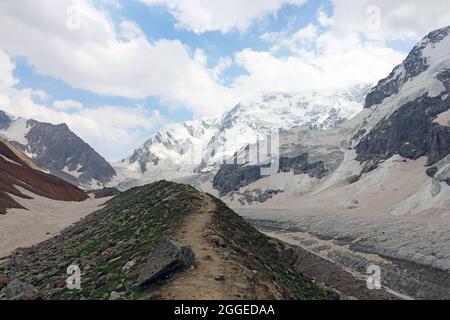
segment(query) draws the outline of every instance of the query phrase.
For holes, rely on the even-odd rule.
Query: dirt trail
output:
[[[176,275],[172,282],[160,292],[161,299],[194,300],[249,299],[254,296],[251,283],[245,275],[248,270],[241,265],[228,258],[225,249],[221,248],[208,239],[208,231],[215,205],[209,196],[204,194],[204,205],[199,212],[191,214],[177,236],[177,240],[186,245],[190,245],[196,256],[196,262],[195,269],[193,268]]]

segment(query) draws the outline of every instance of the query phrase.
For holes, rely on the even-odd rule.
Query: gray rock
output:
[[[432,32],[425,37],[420,43],[416,45],[405,60],[402,65],[397,66],[388,77],[380,81],[368,94],[366,100],[365,107],[370,108],[381,103],[385,98],[398,93],[403,85],[412,78],[418,75],[429,68],[427,58],[422,54],[425,47],[430,44],[439,42],[450,33],[450,27],[446,27]],[[400,68],[404,68],[404,76],[398,72]]]
[[[113,300],[113,301],[117,300],[121,300],[123,298],[124,294],[125,293],[121,293],[115,291],[111,292],[111,293],[109,297],[109,300]]]
[[[73,184],[78,185],[91,182],[92,178],[102,183],[109,182],[116,172],[108,162],[84,141],[69,129],[66,124],[55,125],[32,120],[28,120],[26,124],[29,130],[25,136],[28,143],[24,145],[15,141],[10,141],[15,147],[28,154],[33,154],[32,160],[39,166],[48,170],[54,175]],[[0,111],[0,129],[7,130],[14,123],[15,119],[10,119],[6,113]],[[78,173],[75,175],[68,174],[65,169]]]
[[[217,190],[223,195],[230,193],[230,192],[239,190],[239,188],[246,186],[252,183],[257,181],[262,178],[261,173],[261,167],[259,166],[247,165],[247,166],[236,164],[227,164],[222,166],[216,175],[213,180],[213,187]]]
[[[5,298],[9,300],[9,299],[13,299],[28,291],[30,291],[34,289],[34,287],[24,282],[16,281],[18,280],[11,280],[13,281],[9,282],[7,286],[3,289],[3,293],[5,294]]]
[[[33,160],[40,166],[49,170],[55,175],[70,182],[77,184],[87,183],[94,179],[104,183],[109,181],[116,173],[109,163],[85,142],[71,131],[66,124],[55,125],[29,120],[28,125],[33,127],[26,136],[29,143],[26,151],[37,155]],[[78,178],[63,172],[66,167],[71,171],[77,171],[81,174]]]
[[[190,267],[195,263],[195,255],[190,246],[186,246],[175,241],[165,239],[161,241],[159,246],[150,256],[147,263],[142,270],[138,279],[138,286],[145,286],[150,284],[177,270]]]
[[[216,235],[208,235],[207,238],[207,240],[215,244],[216,246],[221,247],[225,246],[225,241],[220,236]]]
[[[432,168],[428,168],[426,171],[426,173],[429,177],[433,178],[436,174],[438,172],[438,168],[436,167],[430,167]]]
[[[346,179],[346,183],[349,184],[353,184],[357,182],[361,179],[361,176],[359,175],[353,175]]]
[[[122,272],[126,273],[127,272],[134,266],[136,262],[135,260],[130,260],[132,261],[128,261],[122,269]]]
[[[8,115],[4,112],[0,110],[0,129],[2,129],[6,127],[10,124],[11,120]]]
[[[309,161],[309,153],[303,153],[295,157],[280,157],[280,172],[287,172],[294,171],[294,174],[298,175],[299,174],[307,174],[311,176],[311,177],[322,178],[329,172],[326,168],[324,161],[312,162]]]
[[[356,147],[357,155],[357,161],[366,162],[364,173],[376,168],[378,164],[396,154],[398,154],[405,158],[415,160],[423,156],[428,156],[428,166],[434,165],[446,156],[450,154],[450,127],[442,126],[434,122],[436,116],[446,111],[450,108],[450,70],[446,70],[441,72],[438,77],[446,86],[446,91],[441,96],[433,97],[428,97],[427,94],[405,104],[390,116],[384,120],[379,122],[359,143]],[[432,169],[428,174],[433,174]]]

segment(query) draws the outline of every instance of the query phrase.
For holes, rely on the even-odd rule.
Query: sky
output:
[[[108,160],[117,160],[127,156],[161,126],[171,123],[206,117],[217,117],[240,101],[250,99],[263,93],[339,89],[362,83],[374,83],[384,77],[403,60],[412,47],[430,31],[448,25],[450,20],[450,2],[446,0],[423,1],[419,0],[201,0],[1,0],[0,5],[0,109],[14,115],[57,124],[63,122]]]

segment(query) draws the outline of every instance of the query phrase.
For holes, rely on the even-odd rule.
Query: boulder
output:
[[[187,246],[175,241],[163,239],[157,248],[150,256],[146,264],[140,273],[138,280],[138,286],[142,287],[149,285],[175,271],[191,267],[195,262],[195,255],[190,246]]]
[[[426,174],[431,178],[435,178],[434,177],[438,171],[438,168],[436,167],[431,167],[426,170]]]
[[[225,241],[220,236],[212,234],[213,235],[209,235],[206,237],[208,241],[214,244],[215,246],[220,247],[224,247],[225,245]]]
[[[361,175],[354,175],[352,176],[351,176],[346,179],[346,183],[349,184],[353,184],[357,182],[361,179]]]

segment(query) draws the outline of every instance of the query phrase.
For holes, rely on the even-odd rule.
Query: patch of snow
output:
[[[6,161],[10,163],[12,163],[19,166],[22,166],[22,164],[16,162],[10,159],[3,155],[0,155],[0,157],[4,159]]]
[[[442,113],[438,115],[434,122],[439,124],[443,126],[450,126],[450,110],[447,111]]]
[[[62,171],[68,174],[77,178],[78,178],[84,173],[80,171],[82,167],[79,163],[77,166],[77,169],[73,171],[70,171],[68,166],[64,167]]]
[[[79,188],[80,188],[83,190],[93,190],[102,189],[105,185],[97,180],[96,179],[92,179],[88,182],[87,182],[80,184]]]
[[[19,247],[28,247],[48,239],[50,237],[54,236],[67,227],[78,221],[94,211],[101,209],[101,206],[111,198],[97,199],[89,199],[83,202],[68,202],[52,200],[32,193],[20,187],[16,187],[20,192],[34,198],[32,199],[24,199],[14,195],[10,195],[13,199],[29,210],[19,209],[8,209],[6,215],[0,215],[0,257],[6,256]]]
[[[27,125],[28,120],[23,118],[18,118],[11,123],[8,128],[1,130],[0,131],[0,135],[4,136],[8,141],[11,141],[19,143],[23,145],[28,145],[28,139],[27,141],[26,136],[29,132],[31,128],[28,124]]]

